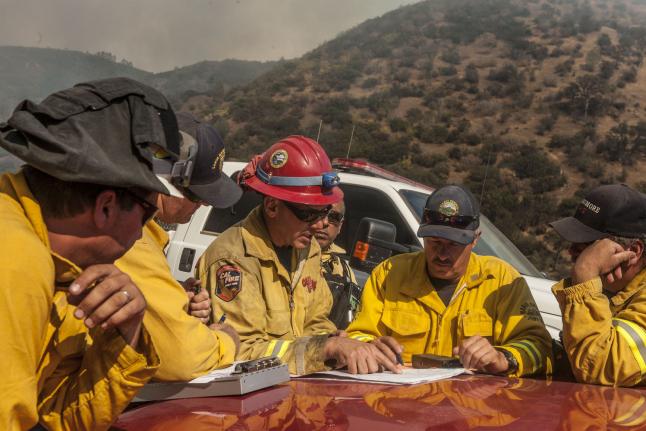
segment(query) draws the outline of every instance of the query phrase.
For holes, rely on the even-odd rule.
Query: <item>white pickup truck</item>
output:
[[[423,242],[416,235],[425,203],[432,189],[364,162],[340,158],[333,166],[340,171],[341,187],[345,193],[346,215],[344,225],[335,243],[349,251],[353,249],[357,227],[364,216],[392,223],[396,229],[396,243],[414,249],[423,247]],[[195,264],[208,245],[223,231],[246,216],[260,201],[260,196],[253,192],[247,192],[235,206],[225,209],[219,209],[203,206],[195,213],[189,223],[178,226],[172,237],[166,257],[177,280],[183,280],[193,275]],[[519,250],[486,217],[481,216],[482,235],[474,250],[478,254],[496,256],[508,262],[524,275],[532,292],[545,323],[552,336],[557,339],[561,326],[561,317],[558,305],[550,290],[553,281],[547,280]],[[223,170],[230,175],[242,169],[245,164],[240,162],[225,162]],[[365,280],[367,275],[359,273],[357,278]]]

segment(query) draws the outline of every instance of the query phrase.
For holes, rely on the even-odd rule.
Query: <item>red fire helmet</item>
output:
[[[340,201],[343,197],[343,191],[338,187],[339,181],[338,174],[332,170],[331,162],[323,149],[315,140],[302,136],[290,136],[274,144],[257,159],[252,160],[243,171],[242,182],[247,186],[264,195],[285,201],[309,205],[329,205]]]

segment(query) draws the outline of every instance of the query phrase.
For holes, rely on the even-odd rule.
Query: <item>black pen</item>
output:
[[[218,324],[223,324],[225,322],[226,318],[226,313],[224,313],[221,317],[218,322]]]
[[[395,353],[397,362],[400,365],[404,365],[402,358],[400,353]]]

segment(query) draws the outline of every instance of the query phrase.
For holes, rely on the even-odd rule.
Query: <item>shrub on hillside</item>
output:
[[[604,155],[605,159],[611,161],[617,161],[625,165],[632,165],[636,158],[646,154],[646,122],[641,121],[635,125],[631,126],[623,122],[612,128],[606,135],[604,140],[597,145],[597,152]]]
[[[560,168],[557,164],[550,160],[543,150],[532,145],[525,144],[517,147],[514,155],[507,157],[502,164],[512,169],[519,179],[530,179],[530,186],[535,193],[544,193],[555,189],[565,184],[565,178],[562,174]]]
[[[445,76],[453,76],[457,74],[457,70],[454,66],[450,65],[448,66],[444,66],[439,68],[439,71],[440,75]]]
[[[454,65],[459,65],[461,61],[461,59],[459,53],[456,49],[452,49],[444,51],[441,55],[440,59],[445,62]]]
[[[545,116],[540,119],[538,124],[536,128],[536,133],[541,136],[543,136],[547,132],[551,131],[556,122],[558,118],[558,114],[554,115],[555,114],[551,114]]]
[[[559,101],[557,106],[567,113],[573,116],[582,116],[584,121],[587,121],[588,116],[597,116],[605,112],[608,106],[608,102],[606,95],[608,91],[608,87],[605,81],[595,75],[585,75],[579,77],[558,94],[557,98]]]
[[[389,122],[389,125],[392,132],[404,132],[406,131],[408,127],[408,123],[403,119],[398,117],[394,117],[396,118],[392,118]]]
[[[516,66],[510,63],[504,65],[499,68],[490,71],[487,77],[488,80],[493,81],[504,83],[510,83],[516,81],[520,79],[520,74]]]
[[[422,124],[418,124],[414,129],[414,136],[421,141],[425,143],[444,143],[448,135],[448,130],[445,126],[441,125],[435,125],[429,126]]]
[[[365,80],[364,81],[361,86],[365,89],[371,89],[375,87],[379,84],[379,79],[373,77]]]
[[[465,70],[464,79],[467,82],[471,84],[477,84],[479,81],[479,74],[477,69],[475,65],[471,63],[466,66]]]
[[[574,59],[570,58],[556,65],[554,72],[559,76],[563,77],[564,76],[570,74],[574,65]]]
[[[319,115],[324,124],[330,125],[333,129],[340,129],[347,126],[353,122],[349,110],[350,105],[347,98],[339,97],[326,99],[313,110],[315,114]]]

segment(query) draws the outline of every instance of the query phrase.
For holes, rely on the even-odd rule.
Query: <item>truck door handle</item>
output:
[[[196,250],[191,248],[184,248],[181,255],[179,265],[178,267],[180,271],[185,272],[191,272],[193,263],[195,256]]]

